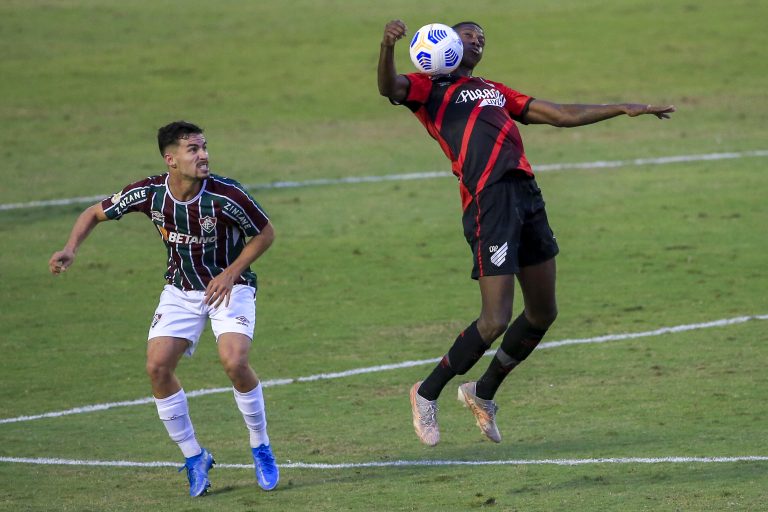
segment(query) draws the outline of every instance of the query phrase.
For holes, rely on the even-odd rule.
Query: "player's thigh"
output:
[[[473,267],[471,277],[475,279],[486,276],[498,276],[515,274],[519,271],[518,250],[523,222],[519,215],[520,210],[517,205],[516,180],[507,180],[493,185],[482,191],[467,208],[462,219],[465,238],[472,249],[473,259]]]
[[[545,327],[553,322],[557,314],[556,289],[556,261],[554,257],[543,262],[533,265],[522,267],[517,277],[521,288],[527,317],[534,325]]]
[[[500,275],[479,277],[479,283],[481,295],[481,314],[493,316],[503,316],[510,313],[512,309],[514,293],[514,275]]]
[[[199,291],[184,291],[170,285],[166,285],[163,290],[151,324],[148,335],[149,340],[160,338],[175,338],[187,340],[185,351],[187,355],[192,356],[205,325],[208,316],[201,311],[204,299],[204,293]]]
[[[236,365],[247,365],[250,350],[252,342],[251,338],[244,334],[235,332],[226,332],[218,336],[217,343],[219,356],[222,362],[225,366]]]
[[[240,340],[234,345],[241,346],[247,340],[248,347],[253,337],[256,319],[255,288],[244,285],[235,285],[232,290],[228,306],[220,305],[209,312],[211,326],[218,343],[221,344],[223,336],[229,346],[229,338]],[[228,336],[231,334],[238,334],[242,336]]]
[[[160,336],[149,339],[147,345],[147,367],[149,371],[161,369],[175,369],[181,358],[188,349],[190,344],[189,340],[181,338],[164,336]]]

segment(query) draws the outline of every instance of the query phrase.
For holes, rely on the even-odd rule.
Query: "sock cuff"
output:
[[[263,392],[261,382],[259,382],[256,387],[249,391],[244,393],[240,392],[235,388],[233,386],[233,392],[236,400],[244,400],[248,401],[257,400],[263,400]]]
[[[183,388],[176,393],[165,398],[158,398],[153,396],[155,403],[158,407],[169,407],[179,403],[187,403],[187,398]]]
[[[159,417],[163,420],[170,420],[177,417],[188,416],[189,412],[187,399],[183,389],[175,394],[163,399],[159,399],[155,398],[155,402]]]
[[[520,329],[525,331],[528,336],[541,339],[543,338],[548,330],[547,328],[542,329],[534,326],[527,318],[523,311],[512,324],[517,324],[516,327]]]

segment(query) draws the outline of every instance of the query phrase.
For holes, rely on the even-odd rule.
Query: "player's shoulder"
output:
[[[155,189],[159,186],[164,186],[166,182],[167,173],[164,173],[143,178],[130,183],[122,188],[121,192],[115,195],[123,195],[132,191],[137,190]]]
[[[217,186],[234,186],[242,188],[242,184],[238,181],[232,178],[227,177],[222,175],[212,173],[209,177],[210,183]]]
[[[224,195],[235,192],[247,193],[246,188],[238,180],[217,174],[211,174],[208,179],[208,183],[206,186],[206,190],[212,193],[216,193]]]
[[[489,79],[485,77],[473,77],[476,79],[498,88],[511,88],[502,82],[501,81]]]

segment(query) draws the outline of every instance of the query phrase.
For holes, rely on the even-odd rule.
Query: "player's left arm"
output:
[[[217,307],[223,303],[227,307],[234,284],[243,272],[271,246],[275,238],[274,228],[270,222],[265,225],[260,232],[248,241],[237,258],[217,276],[210,281],[205,291],[205,300],[207,304]]]
[[[536,99],[531,102],[525,117],[525,121],[530,124],[547,124],[558,127],[573,127],[586,125],[598,122],[622,115],[633,117],[649,114],[662,119],[668,119],[675,110],[674,105],[659,106],[650,104],[635,104],[631,103],[595,105],[581,104],[560,104]]]

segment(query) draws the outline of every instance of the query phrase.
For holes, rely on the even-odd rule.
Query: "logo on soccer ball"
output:
[[[434,23],[420,28],[414,35],[410,44],[410,58],[418,70],[431,75],[448,74],[455,70],[459,65],[463,56],[463,44],[459,36],[450,26]]]
[[[216,217],[206,216],[199,219],[199,222],[204,231],[209,232],[213,231],[216,225],[217,221]]]

